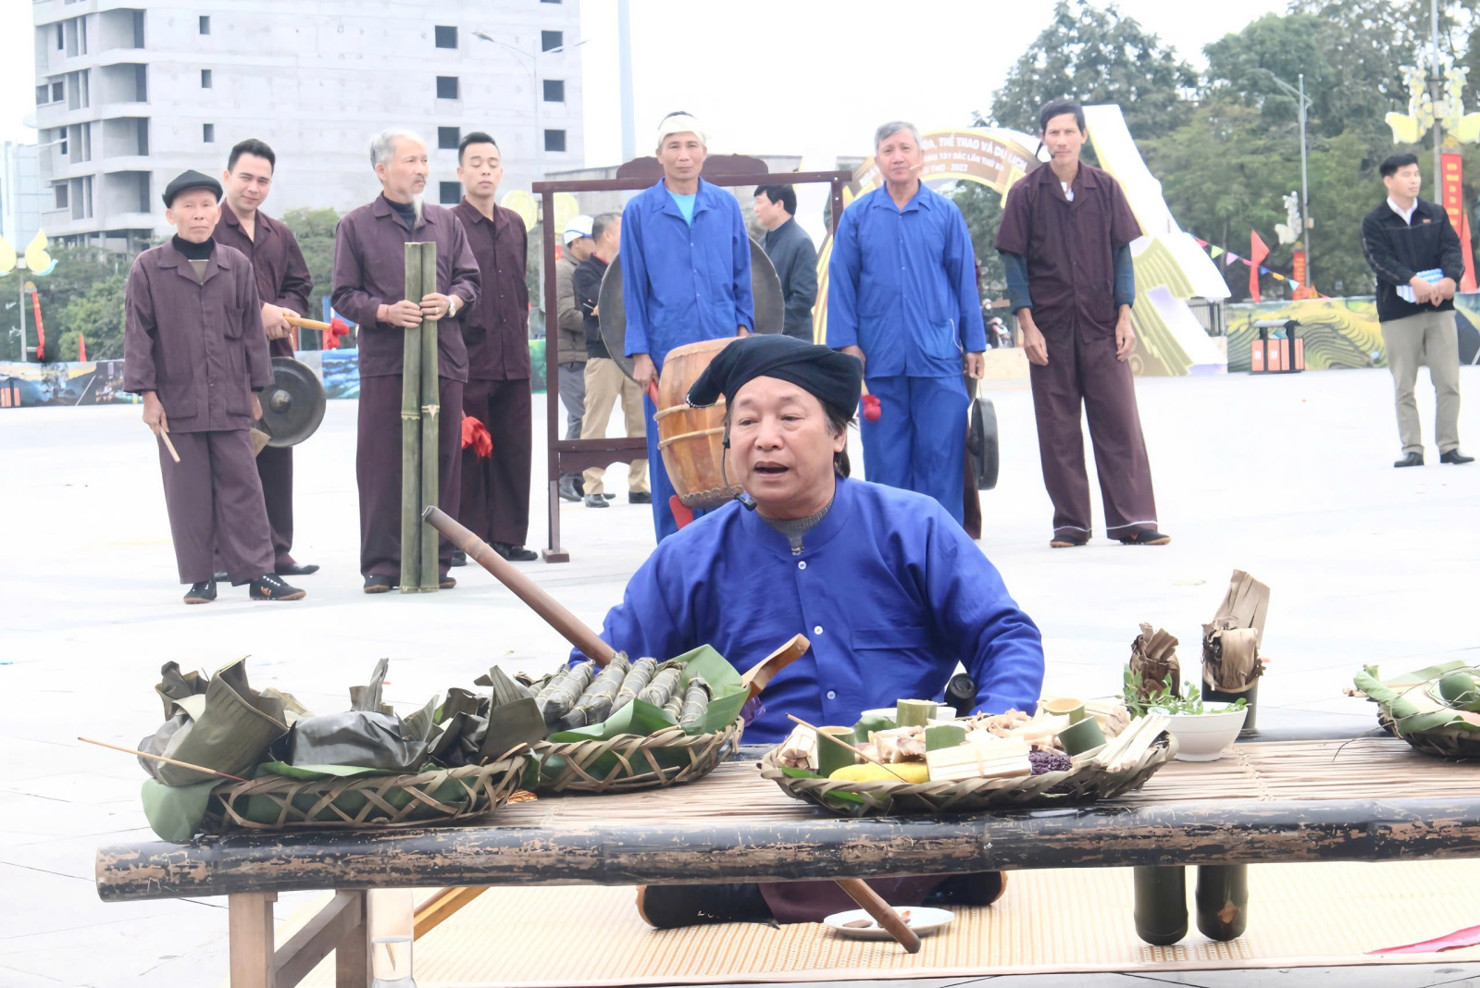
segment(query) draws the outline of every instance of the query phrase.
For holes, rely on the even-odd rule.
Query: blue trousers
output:
[[[660,542],[665,538],[677,532],[678,528],[670,507],[670,499],[676,492],[668,475],[659,450],[659,437],[655,419],[656,407],[646,393],[642,399],[646,424],[646,439],[648,450],[648,466],[656,540]],[[693,509],[694,518],[701,517],[709,509]]]
[[[879,398],[882,413],[876,422],[860,419],[866,480],[922,493],[935,498],[959,524],[964,520],[963,487],[967,404],[969,400],[960,374],[945,377],[913,377],[895,376],[868,379],[868,391]]]

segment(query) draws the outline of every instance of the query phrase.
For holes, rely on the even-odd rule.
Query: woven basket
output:
[[[534,748],[541,767],[538,792],[622,792],[690,783],[708,774],[738,746],[745,725],[739,718],[722,732],[690,735],[675,726],[650,735],[622,734],[608,739],[558,743],[540,742]]]
[[[776,760],[780,747],[768,751],[758,765],[762,776],[777,783],[789,796],[815,804],[840,815],[857,816],[890,814],[909,815],[969,812],[986,809],[1016,809],[1080,803],[1109,798],[1142,786],[1156,770],[1175,756],[1178,744],[1169,733],[1161,734],[1136,764],[1114,774],[1095,764],[1089,751],[1068,770],[1021,777],[931,782],[914,784],[897,781],[854,782],[821,778],[794,778],[783,773]]]
[[[1453,760],[1480,760],[1480,731],[1471,730],[1450,726],[1421,731],[1404,730],[1399,722],[1392,717],[1387,707],[1380,704],[1378,719],[1380,725],[1390,733],[1404,740],[1419,752]]]
[[[220,830],[279,830],[293,828],[325,828],[348,829],[430,825],[487,813],[507,801],[517,788],[530,759],[525,751],[485,764],[402,775],[378,775],[301,780],[280,776],[267,776],[215,789],[210,819],[220,821]]]

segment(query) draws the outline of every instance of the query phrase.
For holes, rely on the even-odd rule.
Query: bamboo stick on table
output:
[[[420,588],[420,557],[419,520],[421,479],[421,380],[421,327],[417,326],[403,330],[403,388],[401,413],[402,431],[400,560],[400,588],[402,593],[415,592]],[[405,248],[404,298],[419,302],[422,296],[421,243],[406,243]]]
[[[79,736],[78,740],[87,743],[157,761],[163,763],[239,782],[246,782],[251,781],[242,777],[160,755],[84,737]]]
[[[440,426],[438,336],[440,323],[434,319],[424,319],[420,327],[421,361],[420,391],[421,413],[421,460],[420,501],[416,513],[420,538],[420,589],[424,592],[435,592],[439,589],[440,569],[437,531],[420,519],[425,507],[439,504]],[[417,298],[437,291],[437,248],[434,242],[421,243],[421,294]]]

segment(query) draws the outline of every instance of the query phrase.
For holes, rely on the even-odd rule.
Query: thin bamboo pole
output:
[[[428,318],[421,324],[421,402],[422,456],[419,504],[416,517],[420,519],[426,507],[439,504],[440,405],[438,372],[439,366],[438,351],[439,321]],[[433,593],[439,589],[439,571],[438,532],[431,526],[420,521],[420,590]],[[430,242],[421,245],[421,278],[423,294],[436,292],[438,288],[436,243]]]
[[[420,585],[420,550],[421,420],[422,349],[420,326],[403,331],[403,367],[401,491],[400,588],[403,593],[416,592]],[[404,298],[419,301],[422,295],[421,243],[406,243],[405,248]]]

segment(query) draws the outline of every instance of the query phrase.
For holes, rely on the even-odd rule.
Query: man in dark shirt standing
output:
[[[1054,507],[1052,547],[1083,546],[1091,536],[1091,511],[1082,437],[1081,408],[1087,413],[1109,536],[1129,545],[1162,545],[1171,541],[1158,528],[1150,468],[1137,408],[1130,358],[1136,343],[1130,314],[1136,291],[1129,244],[1142,233],[1117,182],[1107,173],[1078,160],[1086,138],[1084,114],[1079,102],[1059,99],[1040,110],[1040,139],[1052,158],[1011,186],[995,244],[1004,261],[1012,307],[1024,335],[1045,485]]]
[[[479,271],[464,228],[450,210],[422,201],[430,166],[424,141],[409,130],[393,129],[380,133],[371,143],[371,162],[384,190],[381,196],[343,216],[336,229],[333,308],[357,322],[360,387],[356,464],[361,526],[361,569],[366,593],[386,593],[395,586],[400,574],[401,482],[401,417],[404,331],[421,325],[424,319],[437,319],[440,424],[438,440],[439,508],[456,518],[459,513],[463,389],[468,377],[468,355],[457,316],[479,298]],[[410,242],[436,243],[437,288],[419,300],[405,299],[405,245]],[[439,587],[449,590],[457,582],[447,575],[453,547],[444,539],[439,540]]]
[[[588,257],[594,246],[591,217],[583,214],[572,217],[567,223],[562,234],[563,250],[555,265],[556,278],[557,345],[552,349],[547,342],[547,359],[558,359],[558,385],[561,401],[567,413],[566,441],[580,439],[585,403],[584,371],[587,358],[584,319],[574,293],[574,273],[577,266]],[[564,474],[559,478],[559,495],[562,500],[580,502],[580,473]]]
[[[470,450],[464,452],[460,521],[507,560],[530,561],[538,555],[525,547],[528,529],[532,447],[531,365],[528,339],[527,232],[518,213],[496,205],[495,198],[503,174],[500,153],[491,135],[472,131],[459,144],[458,177],[465,189],[464,199],[452,210],[465,230],[481,275],[481,293],[463,321],[463,335],[468,348],[469,382],[464,393],[463,411],[486,425],[492,439],[492,456],[480,459]]]
[[[784,333],[810,343],[814,341],[812,313],[818,291],[817,272],[817,252],[811,239],[795,220],[796,194],[791,185],[768,185],[756,187],[754,199],[756,218],[767,231],[762,240],[762,247],[775,268],[780,281],[784,303]]]
[[[620,396],[628,438],[644,437],[645,418],[641,391],[636,382],[626,376],[610,354],[600,333],[598,303],[600,288],[607,269],[619,253],[622,217],[617,213],[604,213],[593,219],[591,229],[595,245],[589,256],[577,266],[574,277],[575,296],[585,321],[585,337],[588,357],[585,367],[585,388],[586,400],[581,439],[604,438],[614,403]],[[629,464],[629,503],[651,504],[646,458],[635,458]],[[606,508],[609,497],[603,491],[604,468],[591,467],[584,474],[584,505],[593,508]]]
[[[1474,461],[1459,451],[1458,416],[1460,407],[1458,342],[1453,298],[1464,268],[1461,244],[1444,208],[1417,198],[1422,178],[1417,157],[1410,152],[1391,155],[1378,167],[1389,197],[1365,217],[1361,225],[1364,255],[1377,276],[1377,309],[1388,362],[1395,383],[1396,409],[1403,454],[1393,465],[1399,468],[1424,465],[1422,431],[1414,394],[1418,366],[1427,363],[1436,395],[1435,437],[1442,463],[1458,465]]]
[[[243,254],[214,240],[223,189],[214,178],[189,170],[172,181],[163,193],[167,220],[179,230],[171,241],[141,253],[133,262],[125,292],[124,389],[143,397],[143,421],[157,436],[166,503],[181,583],[190,584],[184,603],[201,604],[216,600],[213,554],[219,557],[234,586],[249,582],[253,600],[297,600],[306,595],[273,574],[273,552],[260,484],[247,431],[262,412],[256,394],[273,381],[252,265]]]
[[[223,175],[226,203],[214,232],[216,242],[238,249],[251,261],[262,306],[262,322],[271,356],[295,356],[293,331],[284,318],[285,313],[306,316],[313,283],[297,241],[290,229],[261,211],[275,174],[275,153],[261,140],[247,139],[233,146]],[[258,453],[256,460],[272,536],[277,575],[306,575],[318,571],[318,565],[296,563],[291,553],[293,538],[293,448],[267,446]]]

